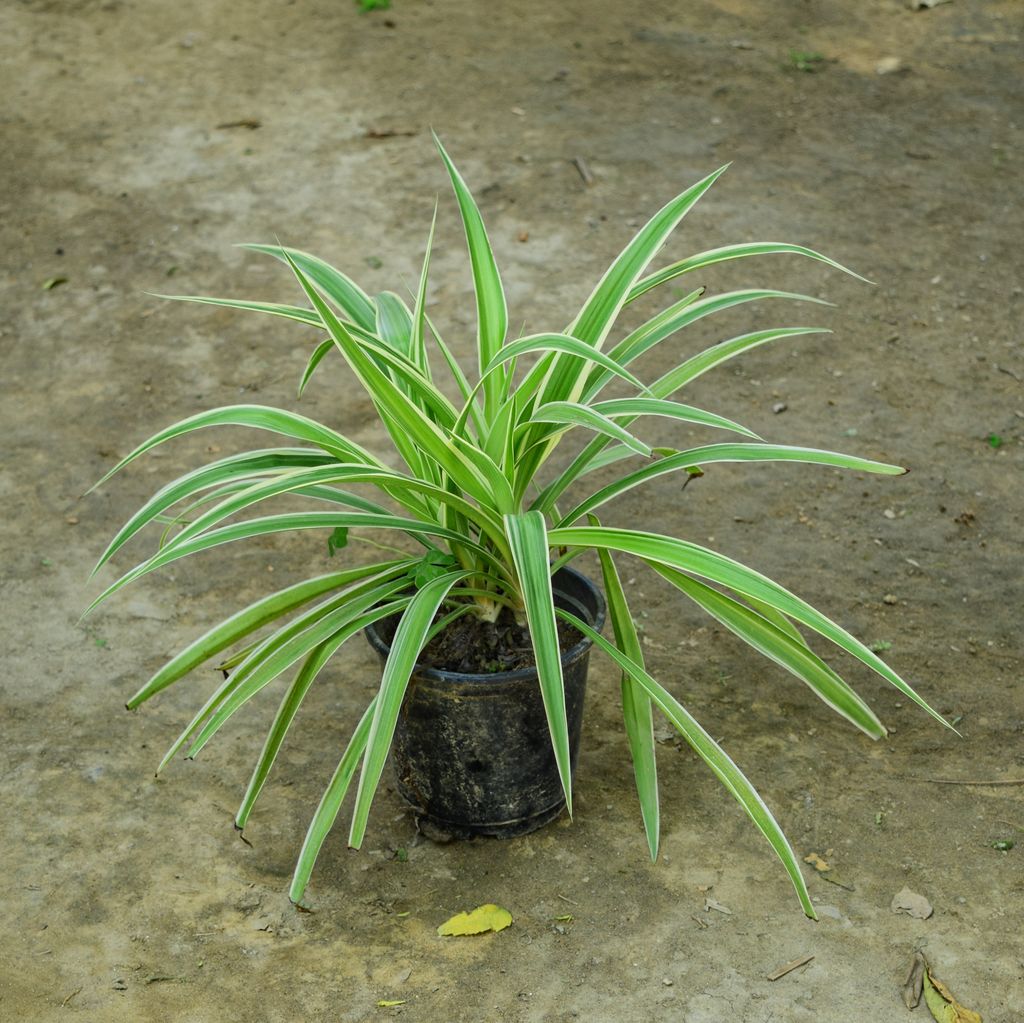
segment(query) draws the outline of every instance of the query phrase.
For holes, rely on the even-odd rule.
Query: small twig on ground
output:
[[[61,1003],[61,1008],[66,1007],[71,1000],[84,989],[80,985],[80,987],[64,998],[64,999]]]
[[[771,981],[775,981],[800,967],[805,965],[815,958],[815,954],[811,953],[804,956],[786,963],[771,973],[767,975],[767,980]]]
[[[416,133],[410,130],[386,129],[380,129],[371,127],[366,130],[364,134],[365,138],[379,140],[400,137],[413,137]]]
[[[829,872],[821,872],[816,875],[823,880],[839,887],[847,891],[852,892],[856,890],[854,886],[843,881],[836,877],[830,876]]]
[[[1024,785],[1024,779],[1002,780],[960,780],[912,778],[908,780],[938,784],[974,786],[1009,786]]]
[[[219,130],[226,130],[238,128],[246,128],[250,130],[255,130],[261,127],[262,122],[255,118],[246,118],[235,121],[222,123],[215,127]]]
[[[572,162],[579,174],[585,186],[590,188],[595,182],[595,178],[584,158],[578,156],[573,158]]]

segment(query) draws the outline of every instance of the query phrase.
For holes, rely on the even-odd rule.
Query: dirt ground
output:
[[[688,4],[521,0],[489,4],[403,0],[363,16],[350,0],[181,0],[8,0],[0,10],[3,108],[0,537],[5,892],[0,907],[0,1015],[4,1020],[163,1021],[664,1021],[748,1023],[924,1019],[904,1008],[898,990],[916,948],[962,1001],[992,1023],[1024,1020],[1024,763],[1020,633],[1024,354],[1021,345],[1022,7],[1014,0],[961,0],[914,12],[901,0],[838,4],[704,0]],[[178,762],[156,782],[154,764],[216,680],[201,673],[131,715],[122,704],[161,661],[230,610],[317,567],[320,539],[230,548],[147,578],[81,624],[77,616],[99,587],[87,574],[113,531],[154,489],[207,456],[254,440],[230,429],[165,447],[86,499],[80,496],[125,451],[161,426],[213,406],[243,401],[290,407],[312,333],[243,314],[158,302],[147,291],[296,299],[286,271],[232,243],[281,240],[324,256],[376,291],[415,277],[435,195],[442,196],[430,309],[466,357],[475,331],[470,279],[454,205],[428,130],[440,132],[482,204],[519,328],[560,329],[643,218],[719,164],[734,163],[664,252],[665,261],[735,240],[787,240],[818,247],[877,282],[873,287],[792,256],[740,261],[704,274],[709,289],[762,285],[829,296],[837,309],[762,304],[690,329],[678,343],[694,348],[759,325],[813,322],[835,332],[762,349],[698,381],[687,400],[740,419],[772,440],[845,449],[911,466],[906,478],[866,478],[819,468],[716,467],[684,493],[669,480],[614,506],[605,518],[705,542],[779,580],[879,648],[963,733],[950,734],[865,670],[835,660],[893,731],[874,744],[826,710],[811,694],[639,572],[630,591],[646,604],[649,664],[728,749],[770,804],[800,854],[826,857],[842,887],[805,868],[821,922],[805,920],[783,870],[739,809],[685,746],[660,745],[665,854],[655,866],[646,857],[611,665],[594,658],[574,817],[518,841],[436,845],[420,839],[392,789],[379,793],[364,851],[347,852],[340,826],[323,852],[301,914],[285,896],[290,872],[319,793],[376,678],[369,648],[351,643],[310,701],[242,842],[231,823],[276,700],[257,701],[194,762]],[[380,447],[368,405],[334,363],[310,388],[298,409]],[[478,939],[439,939],[434,928],[454,912],[493,900],[514,913],[511,929]],[[906,885],[935,906],[927,921],[891,912],[892,897]],[[771,982],[779,965],[812,953],[810,963]],[[669,353],[642,364],[653,379]],[[677,442],[662,426],[645,436]]]

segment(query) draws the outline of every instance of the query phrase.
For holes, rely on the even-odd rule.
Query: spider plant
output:
[[[550,734],[569,813],[572,806],[569,748],[556,616],[569,621],[620,667],[623,718],[650,855],[659,854],[659,798],[652,726],[655,713],[664,714],[743,808],[780,858],[808,916],[815,916],[796,857],[770,810],[730,757],[672,694],[649,673],[620,575],[619,557],[635,557],[760,653],[795,675],[829,706],[873,739],[886,731],[866,702],[807,644],[801,626],[853,656],[941,721],[920,696],[864,644],[783,586],[721,554],[681,538],[602,525],[595,513],[618,496],[667,474],[695,475],[720,462],[802,462],[894,476],[905,471],[897,466],[831,451],[769,443],[730,418],[677,401],[678,391],[703,373],[762,345],[823,330],[799,326],[762,329],[730,338],[679,360],[653,381],[636,376],[636,360],[693,323],[738,305],[774,299],[817,304],[813,297],[760,288],[709,295],[697,286],[632,330],[613,335],[621,310],[667,284],[721,262],[765,254],[794,253],[846,270],[818,252],[792,244],[756,243],[713,248],[649,273],[647,266],[685,215],[726,169],[716,170],[657,211],[620,253],[565,329],[510,338],[505,295],[481,215],[462,177],[435,136],[461,212],[473,275],[477,316],[476,367],[465,373],[426,312],[433,223],[412,305],[391,291],[371,296],[345,274],[310,254],[278,245],[248,245],[290,267],[306,305],[178,296],[187,300],[260,312],[314,327],[324,334],[303,372],[299,390],[335,351],[370,398],[394,447],[387,460],[321,423],[286,410],[239,404],[196,414],[155,434],[125,457],[102,481],[160,444],[210,426],[235,425],[276,433],[292,445],[247,451],[202,466],[164,486],[118,532],[98,562],[101,567],[148,523],[167,525],[157,551],[111,584],[90,608],[138,578],[190,555],[239,540],[298,530],[328,530],[331,550],[346,545],[350,530],[392,531],[405,544],[370,564],[320,574],[265,596],[202,635],[161,668],[127,703],[133,709],[213,658],[226,677],[184,728],[159,767],[183,750],[195,757],[241,706],[289,669],[293,669],[235,820],[244,829],[302,701],[334,652],[373,621],[400,616],[379,689],[359,720],[315,811],[298,859],[289,894],[297,902],[356,773],[358,779],[348,843],[360,847],[411,672],[425,643],[459,616],[492,621],[507,607],[529,627]],[[589,549],[598,553],[614,636],[610,641],[553,602],[551,576],[557,568]],[[651,447],[634,427],[650,415],[716,431],[721,439],[681,449]],[[311,510],[236,517],[284,494],[308,499]],[[552,458],[567,433],[584,437],[569,459]],[[447,391],[434,380],[439,367],[451,377]],[[606,397],[611,383],[630,396]]]

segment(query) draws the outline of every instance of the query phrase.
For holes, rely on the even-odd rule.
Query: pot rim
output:
[[[434,681],[451,681],[467,683],[492,683],[522,681],[537,677],[536,666],[491,673],[464,673],[423,666],[417,663],[413,669],[413,675],[422,679]],[[602,591],[589,577],[569,565],[564,565],[555,573],[555,577],[564,574],[570,575],[583,584],[592,593],[596,607],[591,627],[598,632],[602,631],[606,615],[606,604]],[[593,644],[593,639],[584,637],[562,654],[560,660],[563,667],[571,663],[588,651]],[[377,653],[384,658],[389,654],[391,647],[381,637],[373,624],[363,629],[368,641]],[[563,595],[577,601],[563,591]],[[555,592],[560,592],[556,585]]]

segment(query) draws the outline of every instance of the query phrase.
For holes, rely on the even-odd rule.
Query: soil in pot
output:
[[[460,838],[475,835],[512,837],[533,831],[557,817],[565,806],[527,630],[503,617],[491,626],[471,629],[470,643],[462,629],[448,629],[425,649],[409,685],[394,737],[392,755],[399,792],[413,808],[426,834]],[[576,630],[559,623],[572,766],[574,771],[579,747],[590,645]],[[566,567],[554,575],[555,602],[600,629],[604,619],[604,600],[589,579]],[[366,630],[370,642],[384,660],[397,622]],[[488,670],[497,663],[503,670]]]

